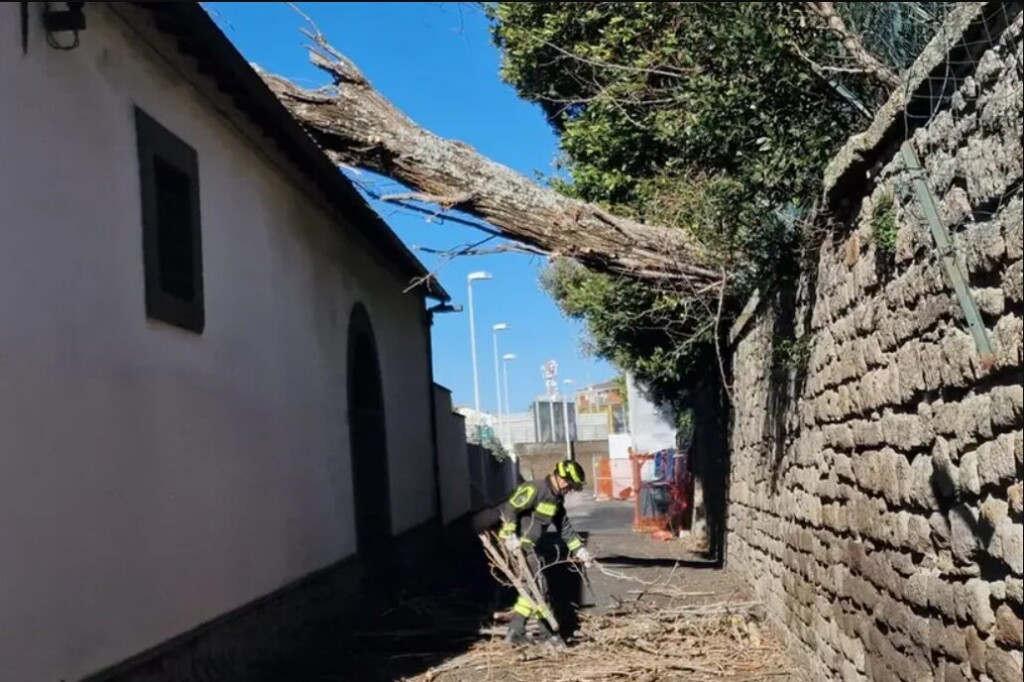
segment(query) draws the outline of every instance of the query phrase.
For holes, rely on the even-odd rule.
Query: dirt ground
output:
[[[423,582],[398,594],[358,632],[326,642],[307,654],[313,663],[301,673],[279,678],[284,682],[402,681],[417,682],[599,682],[607,680],[658,682],[677,680],[782,680],[792,682],[803,679],[764,623],[762,610],[736,577],[701,560],[678,541],[660,542],[631,530],[632,506],[625,502],[595,502],[580,495],[570,497],[569,512],[598,558],[598,566],[588,571],[586,579],[564,564],[547,571],[556,615],[569,647],[565,652],[553,652],[539,646],[516,650],[504,643],[504,621],[515,595],[488,575],[484,566],[469,567],[456,586],[440,581]]]

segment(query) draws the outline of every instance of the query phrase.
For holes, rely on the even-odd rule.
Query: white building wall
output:
[[[676,432],[675,419],[671,408],[655,404],[649,395],[647,388],[637,383],[632,375],[627,375],[627,385],[630,433],[632,437],[632,446],[635,451],[641,453],[651,453],[666,449],[674,448],[676,443]]]
[[[81,47],[68,53],[49,49],[34,15],[28,56],[21,55],[18,3],[1,3],[0,13],[0,395],[0,678],[22,682],[72,680],[124,659],[355,552],[346,415],[346,324],[353,303],[365,302],[375,326],[386,396],[394,531],[398,534],[431,518],[434,508],[429,402],[429,364],[419,296],[401,294],[406,283],[358,245],[337,238],[329,216],[260,149],[273,143],[215,110],[232,111],[229,99],[199,93],[169,66],[188,64],[173,54],[157,58],[107,8],[89,2]],[[207,328],[201,337],[145,320],[139,188],[132,105],[137,104],[199,151]]]

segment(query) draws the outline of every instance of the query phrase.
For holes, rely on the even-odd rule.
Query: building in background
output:
[[[626,433],[628,429],[628,404],[627,397],[624,393],[625,384],[624,380],[616,379],[586,387],[577,391],[575,400],[578,412],[581,418],[580,430],[584,430],[584,416],[589,417],[601,414],[604,418],[604,425],[605,432],[601,438],[610,435]],[[600,425],[600,421],[588,417],[585,424],[592,429],[596,426]],[[581,432],[581,440],[589,440],[584,437]]]

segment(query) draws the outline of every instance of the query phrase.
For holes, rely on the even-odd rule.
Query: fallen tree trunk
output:
[[[310,33],[315,45],[311,52],[312,63],[332,76],[335,86],[327,90],[306,90],[281,77],[261,73],[265,81],[288,110],[309,132],[337,164],[369,170],[394,179],[415,191],[409,194],[384,198],[396,201],[427,202],[483,219],[505,237],[555,256],[572,257],[592,269],[640,278],[681,281],[693,286],[694,292],[708,292],[724,279],[708,254],[681,230],[649,225],[612,215],[598,206],[574,200],[539,185],[511,169],[484,157],[462,142],[441,138],[417,125],[376,90],[353,63],[331,47],[319,33]]]

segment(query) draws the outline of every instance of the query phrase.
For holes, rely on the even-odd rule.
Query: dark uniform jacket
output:
[[[565,511],[564,496],[552,487],[548,478],[522,483],[511,496],[498,508],[502,522],[499,535],[503,537],[517,533],[525,547],[531,547],[537,543],[541,536],[549,526],[555,526],[570,551],[574,553],[583,547],[583,540],[574,528]]]

